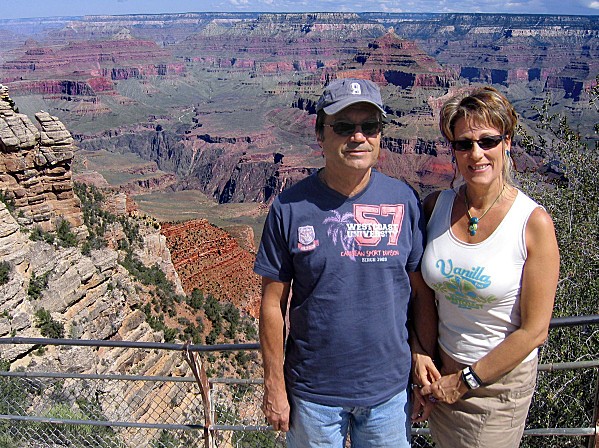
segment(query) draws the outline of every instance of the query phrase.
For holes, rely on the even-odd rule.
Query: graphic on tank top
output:
[[[395,248],[398,243],[404,216],[404,204],[384,204],[380,205],[362,204],[354,204],[353,211],[342,214],[335,210],[323,222],[327,229],[327,235],[335,246],[339,246],[341,257],[346,257],[353,261],[368,262],[387,262],[389,257],[399,256],[399,251]]]
[[[434,290],[444,295],[446,299],[458,307],[468,309],[480,309],[486,304],[494,302],[497,298],[493,295],[485,295],[483,290],[491,285],[491,276],[484,274],[484,267],[478,266],[469,268],[465,268],[453,265],[452,259],[438,259],[435,266],[446,280],[436,283],[431,286]]]

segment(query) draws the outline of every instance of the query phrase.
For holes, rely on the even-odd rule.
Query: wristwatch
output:
[[[462,370],[461,377],[462,381],[467,385],[468,389],[477,389],[482,385],[482,381],[480,379],[475,373],[469,365]]]

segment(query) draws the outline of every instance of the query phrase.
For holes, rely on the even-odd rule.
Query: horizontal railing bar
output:
[[[138,423],[136,422],[84,420],[63,419],[29,416],[23,416],[7,415],[1,414],[0,420],[23,421],[63,425],[67,424],[108,427],[124,427],[154,429],[181,430],[202,430],[207,428],[201,424],[195,425],[190,425]],[[597,435],[596,428],[550,428],[528,429],[524,430],[524,436],[592,436]],[[207,429],[211,430],[234,431],[269,431],[273,430],[272,426],[246,425],[212,425]],[[411,435],[430,435],[430,428],[411,428]]]
[[[255,350],[261,349],[259,342],[240,344],[226,344],[204,345],[182,344],[155,342],[124,341],[106,340],[65,339],[47,338],[37,338],[11,337],[9,338],[0,338],[0,344],[15,344],[48,345],[85,346],[104,347],[137,348],[149,349],[172,350],[187,350],[195,352],[232,351]],[[587,315],[583,316],[578,316],[556,317],[551,319],[550,328],[595,324],[599,324],[599,315]]]
[[[555,363],[539,364],[538,369],[540,371],[549,371],[570,370],[590,368],[595,368],[599,367],[599,360],[593,360],[591,361],[581,361],[571,362]]]
[[[582,316],[576,316],[556,317],[552,318],[550,322],[550,328],[562,327],[567,326],[579,326],[591,324],[599,324],[599,315],[586,315]]]
[[[264,425],[263,426],[255,425],[211,425],[209,429],[211,430],[222,431],[272,431],[274,430],[272,426],[268,426]]]
[[[249,379],[227,378],[213,378],[209,379],[209,383],[228,384],[264,384],[264,379],[262,378]]]
[[[66,424],[111,427],[122,427],[154,429],[188,430],[202,430],[206,428],[204,425],[198,424],[182,425],[174,424],[146,423],[115,421],[83,420],[78,420],[51,418],[45,417],[9,415],[1,414],[0,416],[0,420],[23,421],[56,424]]]
[[[188,350],[192,352],[231,351],[254,350],[261,348],[259,343],[231,344],[200,345],[153,342],[118,341],[110,340],[63,339],[47,338],[37,338],[12,337],[8,338],[0,338],[0,344],[17,344],[40,345],[55,345],[78,346],[108,347],[153,349],[183,351],[181,350]]]
[[[39,378],[80,379],[117,380],[167,382],[196,382],[195,378],[191,377],[151,376],[108,374],[81,374],[75,373],[41,372],[6,371],[0,371],[0,377]],[[582,361],[539,364],[537,370],[548,372],[566,370],[571,370],[593,368],[599,368],[599,360],[593,360],[589,361]],[[264,384],[263,378],[246,379],[238,378],[210,378],[208,382],[216,384],[239,384],[243,385],[252,384]]]
[[[195,377],[179,377],[157,376],[124,375],[110,374],[85,374],[69,373],[47,372],[2,371],[0,371],[0,377],[37,378],[81,379],[117,380],[159,382],[196,382]],[[263,378],[251,379],[223,378],[210,378],[208,381],[215,384],[240,384],[244,385],[251,384],[264,384]]]
[[[596,428],[588,427],[584,427],[582,428],[540,428],[524,429],[524,436],[594,436],[598,434]],[[430,435],[430,428],[411,428],[411,435]]]
[[[0,377],[38,378],[78,379],[89,379],[114,380],[160,382],[195,382],[196,380],[192,377],[176,377],[154,376],[127,375],[107,374],[85,374],[69,373],[47,372],[32,372],[14,371],[8,372],[4,371],[0,371]]]
[[[528,429],[524,430],[524,436],[538,436],[542,437],[553,436],[594,436],[598,434],[596,428],[587,427],[589,428],[548,428]]]
[[[10,337],[12,338],[0,338],[0,344],[24,344],[36,346],[48,345],[127,348],[185,351],[194,352],[211,352],[260,350],[260,343],[203,345],[181,344],[155,342],[67,339]],[[177,424],[127,422],[122,421],[72,420],[44,417],[28,416],[0,415],[0,420],[10,420],[57,424],[86,425],[92,426],[140,428],[174,430],[186,430],[255,431],[273,431],[272,426],[260,425],[212,425],[207,428],[200,424],[191,424],[187,425]],[[194,377],[178,377],[102,374],[89,374],[38,372],[0,372],[0,377],[83,379],[169,382],[196,382]],[[534,428],[523,431],[525,436],[541,437],[554,436],[598,436],[597,428]],[[599,368],[599,360],[539,364],[538,370],[548,372],[578,369]],[[599,315],[574,316],[551,318],[550,328],[599,324]],[[211,378],[209,383],[236,384],[263,384],[263,379]],[[430,428],[411,428],[411,435],[430,435]]]

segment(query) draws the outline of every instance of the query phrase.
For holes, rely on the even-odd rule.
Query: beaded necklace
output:
[[[505,188],[505,184],[499,194],[493,202],[483,213],[480,217],[473,217],[469,210],[470,207],[467,195],[467,190],[465,186],[464,191],[464,199],[466,207],[467,214],[469,218],[468,225],[468,229],[471,236],[475,235],[478,228],[478,223],[489,211],[495,204],[501,196]]]

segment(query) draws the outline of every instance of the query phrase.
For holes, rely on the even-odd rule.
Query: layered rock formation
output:
[[[178,224],[162,223],[162,232],[165,236],[172,258],[174,266],[177,271],[184,289],[189,294],[194,288],[198,288],[206,294],[210,294],[221,301],[233,303],[240,309],[257,318],[259,313],[260,295],[260,277],[252,271],[255,253],[243,248],[225,231],[208,223],[208,221],[201,219]],[[249,244],[253,244],[254,235],[246,234],[245,239]]]
[[[214,21],[201,31],[188,37],[176,46],[177,52],[189,60],[211,68],[254,73],[261,75],[277,75],[296,72],[313,72],[322,67],[334,67],[355,52],[357,48],[367,45],[369,40],[384,34],[385,28],[374,21],[363,21],[358,14],[348,13],[304,13],[302,14],[262,14],[255,18],[237,21],[233,25],[223,26],[221,21]]]
[[[93,136],[87,136],[81,139],[80,146],[90,151],[105,150],[117,153],[131,151],[145,160],[152,160],[162,172],[177,174],[177,180],[163,173],[158,176],[130,182],[119,187],[125,191],[133,193],[168,187],[175,190],[190,189],[198,190],[220,203],[243,202],[270,202],[281,191],[309,174],[322,162],[313,155],[309,146],[314,140],[311,130],[312,124],[309,117],[297,110],[277,110],[267,111],[267,118],[271,125],[265,130],[217,129],[222,125],[210,117],[201,117],[201,122],[194,126],[177,125],[173,130],[162,126],[135,126]],[[283,133],[297,132],[297,143],[303,143],[306,149],[298,153],[280,145],[284,140]],[[214,128],[214,134],[206,132],[206,127]],[[289,131],[285,126],[296,128]]]
[[[324,70],[325,76],[332,78],[355,77],[370,79],[382,85],[389,84],[405,89],[428,87],[433,88],[446,88],[455,83],[456,79],[455,75],[441,67],[435,59],[428,55],[413,41],[401,38],[392,30],[384,35],[370,42],[366,48],[360,49],[350,62],[346,62],[334,70],[330,69]]]
[[[584,89],[590,86],[599,70],[599,21],[596,16],[507,15],[471,14],[442,14],[406,21],[399,16],[388,15],[384,22],[393,24],[398,32],[414,39],[443,65],[456,71],[461,77],[477,82],[507,85],[521,83],[540,83],[544,89],[553,91],[568,99],[580,100]]]
[[[38,114],[41,132],[24,116],[13,111],[14,103],[5,95],[0,101],[0,174],[4,196],[0,206],[0,261],[8,268],[6,281],[0,284],[0,337],[60,337],[59,330],[65,338],[164,342],[163,332],[152,330],[140,308],[152,298],[152,287],[141,284],[120,264],[123,254],[112,248],[92,250],[86,256],[79,247],[68,247],[30,239],[28,230],[34,225],[43,225],[48,233],[53,230],[56,219],[68,219],[81,237],[85,235],[80,203],[74,199],[70,167],[73,149],[72,139],[60,122],[46,114]],[[46,346],[43,351],[38,351],[39,346],[1,344],[0,358],[10,363],[11,370],[86,373],[132,373],[152,375],[183,375],[188,373],[186,363],[178,353],[151,353],[141,356],[139,350],[80,347]],[[133,394],[126,382],[115,382],[105,390],[98,402],[104,415],[111,420],[136,418],[141,421],[154,412],[156,402],[170,404],[168,385],[157,386],[150,394]],[[183,292],[171,261],[165,238],[154,225],[143,225],[145,217],[138,218],[142,243],[136,250],[138,257],[151,266],[158,263],[173,280],[173,285],[179,293]],[[54,323],[54,333],[44,334],[37,316],[38,310],[47,312]],[[124,397],[130,401],[130,417],[114,410],[111,404],[115,397]],[[112,211],[127,213],[127,198],[120,195],[113,200]],[[39,204],[47,205],[47,214],[36,213]],[[118,228],[108,229],[118,241]],[[190,398],[198,392],[189,389]]]
[[[283,189],[322,166],[312,133],[314,105],[323,85],[335,77],[358,76],[380,83],[390,120],[384,134],[384,147],[389,150],[379,167],[390,175],[406,179],[422,192],[446,186],[451,170],[448,148],[440,138],[436,121],[441,98],[454,89],[472,82],[496,83],[509,97],[524,120],[537,117],[532,106],[540,105],[548,92],[560,99],[555,109],[569,108],[581,133],[593,133],[589,118],[593,111],[583,91],[595,82],[597,70],[597,18],[591,17],[518,16],[483,14],[396,14],[388,13],[234,14],[192,13],[158,16],[85,17],[46,34],[47,41],[31,41],[5,55],[3,79],[12,86],[40,92],[44,100],[77,128],[76,137],[83,149],[136,153],[172,176],[148,176],[121,184],[122,190],[132,193],[164,189],[196,189],[221,203],[257,201],[267,203]]]
[[[87,233],[81,214],[79,198],[73,192],[70,168],[75,148],[74,141],[69,132],[59,120],[45,112],[35,114],[40,128],[36,128],[26,115],[17,113],[11,105],[6,87],[0,85],[1,96],[0,101],[0,190],[5,198],[18,210],[20,224],[28,228],[38,226],[45,231],[55,230],[60,220],[67,220],[75,233],[84,238]]]
[[[0,202],[0,259],[10,264],[9,282],[0,286],[0,337],[41,337],[35,313],[42,308],[50,313],[53,320],[64,328],[64,337],[76,339],[118,340],[145,342],[164,342],[163,332],[152,330],[146,321],[146,316],[139,308],[149,300],[147,290],[141,285],[118,263],[119,253],[111,249],[94,250],[87,257],[77,248],[63,248],[42,242],[31,242],[4,205]],[[0,358],[10,362],[10,370],[74,373],[109,374],[168,375],[178,376],[191,375],[181,355],[175,352],[151,351],[144,352],[138,349],[53,346],[45,346],[43,354],[37,346],[1,344]],[[113,421],[123,420],[142,421],[156,419],[156,413],[177,413],[177,406],[170,401],[171,390],[168,384],[158,385],[149,393],[141,393],[142,384],[131,385],[124,381],[108,382],[98,397],[98,404],[103,415]],[[47,275],[47,285],[39,299],[33,299],[26,294],[35,274],[38,278]],[[191,403],[197,391],[190,387],[181,403]],[[71,388],[82,387],[75,384],[64,385],[66,394]],[[157,402],[166,407],[170,405],[172,409],[157,409]],[[45,402],[39,405],[46,407],[53,403]],[[119,406],[114,406],[115,400],[119,400]]]
[[[28,41],[21,50],[6,56],[6,60],[0,65],[2,76],[0,81],[9,87],[13,95],[23,94],[28,95],[37,94],[53,102],[66,102],[73,103],[69,108],[71,113],[78,115],[100,115],[109,114],[112,109],[106,102],[127,105],[136,102],[119,93],[115,83],[122,80],[133,79],[143,80],[149,77],[180,75],[184,72],[184,64],[173,60],[171,54],[158,46],[155,42],[135,39],[126,31],[111,36],[105,40],[94,40],[82,41],[80,36],[67,44],[57,44],[49,46],[33,41]]]

